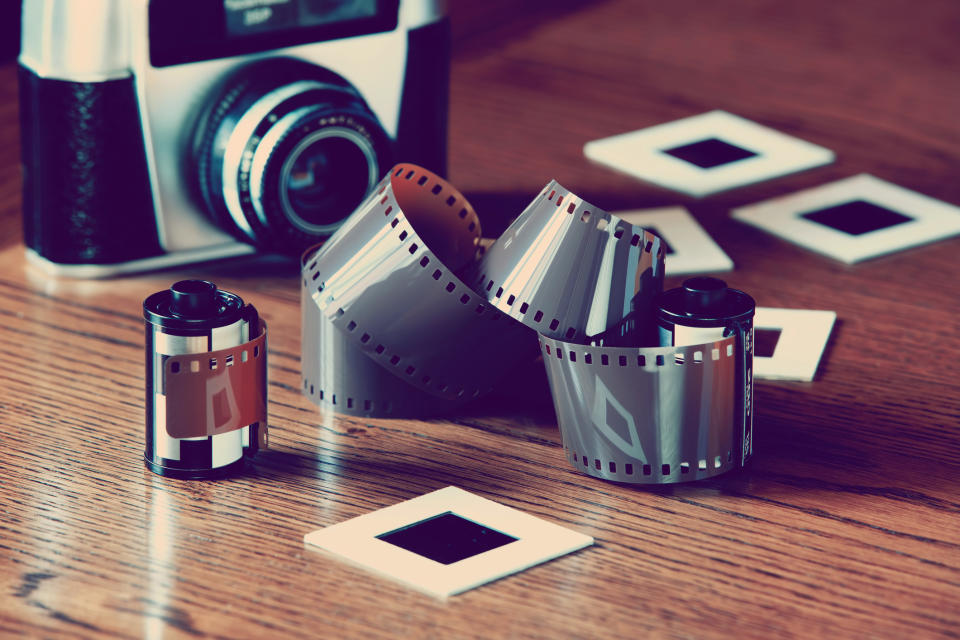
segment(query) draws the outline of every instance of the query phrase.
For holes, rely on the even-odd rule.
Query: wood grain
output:
[[[720,3],[618,2],[452,4],[456,39],[451,102],[451,180],[473,200],[489,235],[498,233],[551,177],[607,210],[684,203],[738,265],[725,279],[765,305],[836,310],[840,320],[816,382],[759,384],[755,460],[744,472],[689,486],[640,489],[593,480],[566,467],[543,373],[536,363],[515,373],[496,394],[448,417],[426,421],[357,419],[320,413],[300,394],[298,281],[293,273],[232,265],[196,267],[96,283],[45,278],[26,265],[21,241],[15,66],[0,69],[0,637],[666,637],[674,638],[781,637],[955,638],[960,624],[960,363],[960,285],[956,279],[960,238],[851,266],[840,265],[730,220],[729,208],[865,171],[951,203],[960,203],[960,86],[955,53],[960,10],[952,1],[847,0],[796,4],[760,0]],[[143,345],[141,300],[179,278],[207,277],[256,305],[270,324],[270,419],[272,446],[249,475],[220,482],[175,482],[143,469]],[[598,545],[442,603],[304,548],[303,533],[451,484],[595,536]],[[724,108],[837,151],[836,164],[696,201],[588,164],[581,152],[585,141],[713,109]]]

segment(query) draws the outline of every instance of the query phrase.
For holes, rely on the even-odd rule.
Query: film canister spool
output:
[[[753,345],[754,341],[753,321],[756,305],[752,297],[740,290],[729,288],[723,280],[710,277],[694,277],[684,281],[683,286],[662,293],[655,301],[660,345],[678,347],[699,344],[734,336],[738,385],[736,390],[737,404],[737,415],[742,425],[742,450],[740,454],[740,462],[745,464],[752,452],[752,415],[753,411],[752,374]]]
[[[237,471],[267,443],[266,328],[253,305],[246,304],[235,294],[218,289],[213,283],[201,280],[184,280],[151,295],[144,301],[146,373],[146,426],[144,458],[147,468],[161,475],[186,479],[199,479],[219,477]]]

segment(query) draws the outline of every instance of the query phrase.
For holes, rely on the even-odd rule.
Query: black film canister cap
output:
[[[218,289],[214,283],[203,280],[183,280],[173,284],[169,289],[157,292],[149,296],[143,303],[144,318],[151,323],[166,327],[188,331],[205,331],[215,327],[229,325],[243,318],[244,303],[240,297],[235,294]]]
[[[658,319],[685,326],[727,326],[734,322],[752,317],[755,311],[755,302],[749,295],[740,290],[729,288],[723,280],[710,277],[694,277],[684,281],[683,286],[666,291],[659,295],[655,301]]]
[[[185,318],[203,318],[216,315],[219,305],[216,285],[211,282],[203,280],[184,280],[173,284],[170,288],[171,295],[170,310],[173,315]]]
[[[710,314],[710,309],[715,309],[722,305],[726,298],[729,289],[724,281],[716,278],[708,277],[696,277],[685,280],[683,284],[685,307],[691,311],[698,311]]]

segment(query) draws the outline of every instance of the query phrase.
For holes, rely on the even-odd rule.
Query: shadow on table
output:
[[[504,456],[503,451],[487,457],[482,451],[461,450],[456,453],[449,450],[440,450],[434,445],[428,445],[421,450],[387,451],[371,448],[310,453],[300,450],[270,450],[259,453],[255,464],[245,472],[245,476],[262,480],[318,479],[326,483],[369,481],[381,486],[396,489],[398,493],[408,486],[441,488],[450,485],[494,492],[512,484],[529,481],[529,472],[522,469],[521,465],[499,464],[491,458]]]
[[[526,420],[552,423],[556,422],[552,398],[546,373],[542,358],[536,357],[518,363],[501,378],[491,392],[457,410],[450,418],[507,418],[520,415]]]

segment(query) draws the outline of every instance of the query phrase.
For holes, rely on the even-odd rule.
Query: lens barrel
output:
[[[194,168],[197,173],[200,195],[221,226],[234,232],[238,238],[269,251],[295,255],[333,233],[393,164],[391,140],[359,94],[344,79],[320,67],[292,59],[273,59],[250,64],[229,78],[199,121],[193,145]]]

